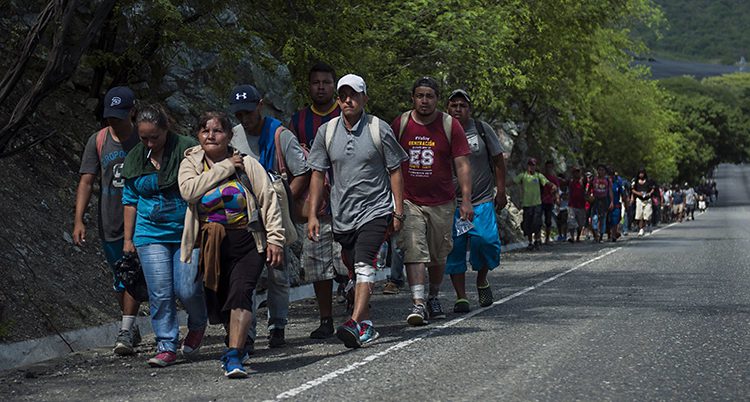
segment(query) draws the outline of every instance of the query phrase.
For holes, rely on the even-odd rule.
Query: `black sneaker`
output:
[[[467,313],[471,311],[470,302],[466,299],[459,299],[455,302],[453,310],[454,313],[461,313],[459,314]]]
[[[478,293],[479,303],[481,307],[485,307],[489,306],[493,304],[494,300],[491,288],[488,282],[485,287],[477,287]]]
[[[427,308],[429,315],[429,319],[442,319],[446,318],[446,314],[443,310],[438,298],[434,297],[428,300],[427,304]]]
[[[121,329],[118,334],[114,348],[112,352],[119,356],[131,355],[135,353],[133,342],[133,333],[129,330]]]
[[[324,318],[320,320],[320,326],[315,330],[310,333],[310,339],[326,339],[332,337],[334,334],[334,330],[333,321],[330,317],[328,318]]]
[[[269,331],[269,348],[278,348],[286,346],[287,342],[285,341],[284,328],[274,328]]]
[[[413,326],[419,326],[428,324],[429,322],[427,319],[428,315],[427,314],[427,310],[424,304],[415,304],[412,308],[409,315],[407,317],[407,323]]]

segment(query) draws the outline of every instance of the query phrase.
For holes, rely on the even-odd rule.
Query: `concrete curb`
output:
[[[115,339],[119,330],[119,321],[102,325],[64,332],[59,335],[0,345],[0,370],[16,368],[64,356],[68,354],[96,348],[111,347],[113,338]],[[290,288],[290,302],[314,298],[314,290],[311,284]],[[137,323],[142,335],[152,334],[153,330],[151,326],[150,317],[137,317]],[[502,253],[525,248],[527,243],[521,242],[502,246]],[[376,271],[376,281],[383,281],[387,279],[388,268]],[[186,314],[181,310],[178,316],[181,325],[186,325]],[[265,295],[259,295],[258,304],[265,299]]]

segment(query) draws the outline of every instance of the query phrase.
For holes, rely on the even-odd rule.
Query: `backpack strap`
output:
[[[96,139],[96,147],[98,156],[100,160],[101,160],[103,149],[104,144],[106,139],[107,134],[108,136],[110,127],[108,127],[110,126],[102,128],[97,134]]]
[[[494,173],[495,166],[493,162],[493,158],[490,153],[489,148],[487,144],[486,133],[484,127],[484,122],[477,119],[474,119],[477,130],[480,136],[484,142],[486,151],[488,156],[488,161],[491,168]]]
[[[401,141],[400,140],[402,136],[409,119],[411,112],[411,110],[404,112],[400,117],[399,129],[398,134],[397,140]]]
[[[328,121],[326,126],[325,139],[326,150],[330,153],[330,148],[333,138],[335,131],[336,126],[341,118],[340,116],[337,116]]]
[[[452,128],[453,118],[448,113],[442,112],[443,128],[449,144],[451,144],[452,136]]]
[[[287,180],[287,171],[282,151],[280,145],[280,134],[285,128],[284,126],[280,125],[276,130],[274,134],[274,139],[276,159],[278,160],[279,173],[284,180]]]
[[[375,147],[379,152],[382,158],[384,156],[384,151],[381,139],[379,132],[380,123],[380,119],[372,115],[368,115],[368,127],[373,143]]]

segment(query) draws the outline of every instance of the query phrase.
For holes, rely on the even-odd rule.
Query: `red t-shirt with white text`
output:
[[[404,198],[418,205],[429,206],[442,205],[455,199],[455,190],[453,180],[453,158],[470,155],[471,151],[464,131],[458,119],[452,119],[451,142],[448,141],[443,125],[443,116],[439,115],[434,121],[427,125],[422,125],[416,122],[410,115],[399,142],[409,156],[409,160],[402,163],[402,171],[404,183]],[[392,124],[393,131],[398,137],[400,126],[400,115]]]

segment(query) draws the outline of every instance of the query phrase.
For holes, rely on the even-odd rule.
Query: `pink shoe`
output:
[[[156,354],[155,356],[148,360],[148,364],[152,367],[166,367],[175,363],[177,359],[176,352],[164,351]]]
[[[198,352],[201,346],[205,331],[205,328],[202,328],[198,330],[189,330],[186,336],[183,341],[182,349],[182,353],[187,356],[191,356]]]

